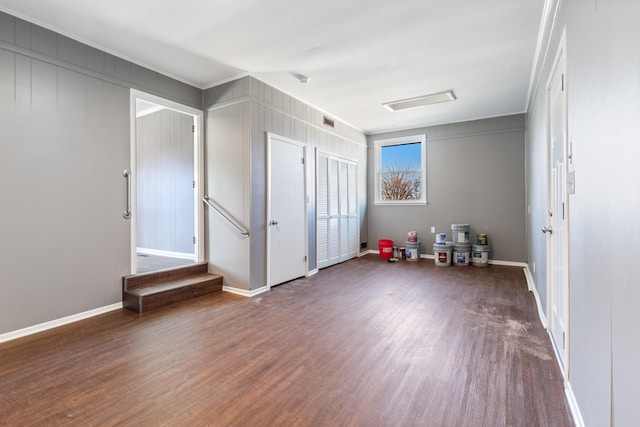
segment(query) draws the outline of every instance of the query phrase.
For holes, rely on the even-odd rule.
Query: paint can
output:
[[[434,257],[436,266],[450,266],[451,262],[451,259],[453,244],[449,242],[445,242],[445,244],[434,244],[433,247]]]
[[[488,259],[490,247],[487,245],[472,245],[472,265],[478,267],[488,267]]]
[[[451,228],[452,230],[452,234],[454,245],[469,245],[469,224],[452,224]]]
[[[406,256],[406,260],[409,261],[419,261],[420,257],[420,241],[415,242],[411,242],[407,241],[405,243]]]
[[[488,245],[488,243],[487,234],[481,233],[482,234],[477,234],[476,243],[478,245]]]
[[[410,242],[414,243],[417,242],[417,231],[409,231],[407,235],[407,241]]]
[[[379,240],[379,254],[380,258],[387,259],[388,259],[392,258],[393,252],[393,240],[386,239],[383,239]]]
[[[470,262],[471,249],[471,245],[458,245],[454,245],[452,258],[454,266],[468,266]]]
[[[436,236],[436,244],[440,245],[444,245],[446,242],[446,233],[438,233]]]
[[[400,247],[399,250],[399,258],[405,260],[406,260],[406,252],[405,247]]]

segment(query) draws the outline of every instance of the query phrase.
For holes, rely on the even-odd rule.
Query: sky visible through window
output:
[[[421,144],[417,142],[406,144],[385,146],[381,147],[381,170],[385,171],[401,169],[421,169]]]

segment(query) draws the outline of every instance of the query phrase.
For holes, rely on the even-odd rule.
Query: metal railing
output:
[[[230,223],[244,236],[249,236],[250,234],[249,230],[245,227],[238,221],[229,213],[217,203],[211,199],[207,196],[204,196],[203,201],[206,205],[212,208],[217,212]]]

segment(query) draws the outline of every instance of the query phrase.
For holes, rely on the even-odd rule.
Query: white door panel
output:
[[[306,253],[306,207],[304,153],[304,146],[299,143],[273,135],[268,135],[268,207],[267,211],[268,247],[268,285],[273,286],[305,275],[307,270]]]
[[[566,368],[568,353],[568,286],[569,281],[568,270],[568,205],[566,181],[567,177],[567,164],[566,105],[564,73],[564,57],[560,56],[548,90],[549,132],[549,181],[548,224],[546,228],[548,243],[548,309],[549,325],[554,344],[557,349],[561,364]]]

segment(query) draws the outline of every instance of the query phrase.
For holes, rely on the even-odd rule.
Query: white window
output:
[[[399,205],[426,204],[426,134],[380,140],[374,141],[375,153],[375,205]]]

